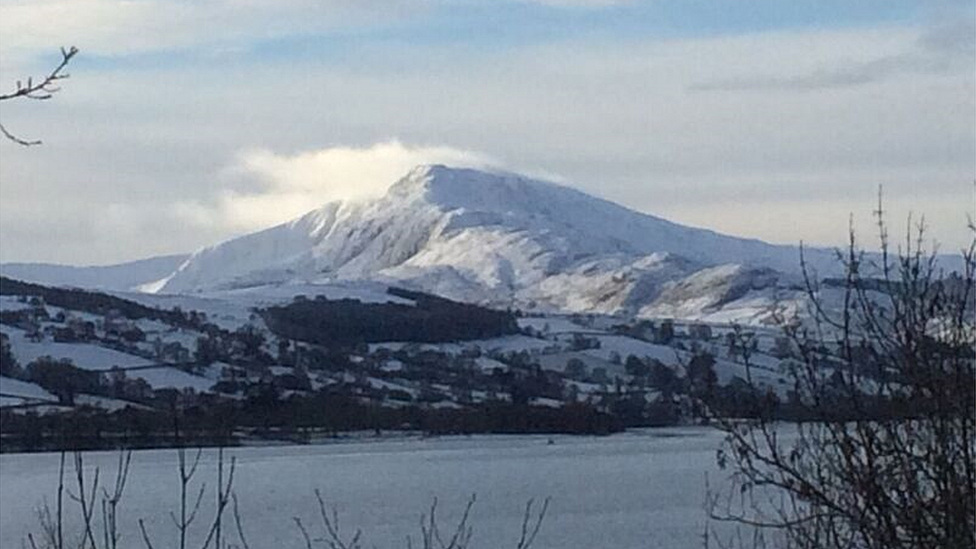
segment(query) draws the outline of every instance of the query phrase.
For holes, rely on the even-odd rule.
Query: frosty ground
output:
[[[633,431],[608,437],[485,436],[365,441],[325,445],[234,448],[228,452],[239,460],[235,486],[250,547],[301,547],[303,543],[292,518],[298,516],[307,524],[318,525],[313,490],[317,486],[339,511],[343,529],[362,528],[368,545],[382,548],[405,547],[408,534],[416,541],[420,514],[426,511],[434,497],[439,497],[439,515],[445,526],[452,525],[472,493],[478,494],[472,519],[474,530],[472,548],[515,547],[525,500],[551,496],[552,502],[535,547],[539,549],[611,547],[692,549],[703,546],[705,475],[715,484],[724,475],[715,467],[715,451],[722,439],[716,431],[703,428],[671,428]],[[144,517],[149,531],[159,540],[155,546],[171,546],[176,531],[168,515],[178,504],[176,457],[174,450],[136,451],[121,516],[122,546],[140,547],[137,520]],[[35,509],[45,497],[51,502],[57,487],[58,454],[10,454],[0,456],[0,547],[19,547],[27,531],[37,531]],[[86,466],[110,473],[117,457],[112,452],[87,453]],[[216,465],[214,452],[205,452],[200,468],[210,486]],[[202,514],[196,528],[203,531],[208,518]]]

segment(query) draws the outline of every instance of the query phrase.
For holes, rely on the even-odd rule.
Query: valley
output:
[[[628,427],[696,422],[692,385],[706,383],[726,386],[751,374],[729,343],[729,327],[695,322],[634,321],[603,315],[528,315],[518,311],[496,311],[393,288],[301,285],[293,289],[307,292],[286,299],[284,288],[250,289],[244,302],[236,291],[176,302],[151,294],[106,294],[89,290],[56,289],[2,278],[0,304],[4,365],[0,386],[5,449],[45,449],[65,442],[94,448],[119,444],[156,446],[173,443],[172,410],[183,409],[185,437],[236,444],[260,438],[299,441],[361,429],[453,433],[478,432],[551,432],[608,433]],[[756,329],[751,375],[784,399],[788,391],[778,371],[777,345],[784,345],[774,329]],[[266,321],[295,307],[353,331],[281,329],[281,320]],[[401,326],[393,322],[392,311],[410,312]],[[411,321],[415,329],[410,339],[396,338]],[[295,315],[298,327],[315,328],[315,324]]]
[[[264,440],[307,442],[363,430],[431,433],[549,433],[606,434],[636,427],[696,424],[718,415],[740,417],[768,408],[782,419],[803,417],[805,404],[794,399],[791,370],[803,362],[803,343],[783,330],[808,322],[811,290],[822,307],[841,309],[845,291],[837,283],[819,284],[839,268],[826,249],[799,250],[677,225],[555,184],[506,173],[425,165],[408,172],[380,199],[330,203],[291,222],[203,248],[194,253],[97,268],[17,265],[0,267],[25,279],[0,278],[2,450],[166,446],[192,441],[202,445],[249,444]],[[836,350],[822,348],[817,370],[829,377],[841,362]],[[883,372],[866,371],[858,386],[870,393]],[[867,299],[883,298],[884,285],[866,292]]]

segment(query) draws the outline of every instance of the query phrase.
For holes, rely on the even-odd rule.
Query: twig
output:
[[[306,549],[312,549],[312,544],[311,539],[307,531],[301,521],[299,517],[292,517],[295,523],[302,535],[305,541]]]
[[[60,63],[48,74],[36,82],[32,77],[28,77],[26,83],[17,80],[14,91],[6,94],[0,94],[0,101],[24,98],[38,100],[48,100],[61,89],[55,85],[58,81],[68,78],[70,75],[64,71],[70,61],[80,51],[73,46],[67,49],[62,47],[60,51],[62,57]],[[15,135],[0,123],[0,133],[9,140],[23,146],[32,146],[41,144],[41,140],[25,140]]]
[[[147,532],[143,519],[139,519],[138,522],[142,535],[143,540],[147,548],[148,549],[154,549]]]
[[[244,549],[250,549],[243,531],[241,516],[239,511],[237,493],[232,493],[233,505],[233,513],[238,536]]]
[[[543,502],[541,509],[533,519],[532,515],[533,499],[527,501],[522,523],[521,536],[517,545],[517,549],[529,549],[534,541],[540,529],[548,508],[551,499],[548,496]]]

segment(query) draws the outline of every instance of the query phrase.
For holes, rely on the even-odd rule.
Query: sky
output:
[[[0,101],[0,120],[9,131],[44,144],[27,148],[0,139],[0,261],[37,261],[90,265],[187,251],[294,218],[331,200],[376,197],[413,165],[427,163],[499,168],[557,181],[644,212],[694,226],[785,244],[843,245],[851,218],[865,247],[873,247],[872,216],[880,186],[894,235],[904,230],[908,216],[924,220],[943,252],[956,251],[972,238],[965,221],[976,209],[976,1],[935,0],[240,0],[0,0],[0,92],[54,66],[61,46],[79,47],[61,91],[50,101]]]

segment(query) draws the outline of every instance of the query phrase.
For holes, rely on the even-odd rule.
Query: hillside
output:
[[[455,301],[537,313],[576,313],[763,324],[774,323],[780,314],[804,310],[799,249],[719,234],[709,230],[683,226],[560,185],[512,174],[428,165],[415,168],[391,186],[384,196],[368,200],[329,203],[289,222],[203,248],[188,256],[171,256],[109,267],[80,268],[13,264],[0,265],[0,272],[22,272],[24,279],[158,296],[153,303],[182,303],[215,296],[245,311],[267,296],[292,293],[302,286],[355,289],[355,295],[374,294],[377,287],[395,286],[437,295]],[[805,249],[805,260],[818,278],[836,276],[839,267],[832,250]]]
[[[730,265],[720,272],[741,280],[738,265],[795,275],[799,264],[798,249],[723,235],[707,230],[687,227],[635,211],[564,186],[510,174],[421,165],[393,185],[384,197],[369,201],[331,203],[290,222],[198,250],[160,284],[160,293],[183,293],[290,282],[371,279],[418,289],[462,301],[539,310],[636,314],[655,303],[672,284],[717,265]],[[822,250],[812,250],[807,260],[824,271],[829,271],[830,255]],[[761,277],[748,286],[755,290],[776,286],[779,278],[774,274]],[[719,298],[714,305],[718,307],[731,300]]]
[[[723,336],[724,328],[643,321],[635,324],[604,316],[521,316],[407,290],[370,285],[292,285],[261,295],[242,289],[188,296],[105,293],[91,290],[56,288],[0,278],[0,413],[4,436],[0,449],[45,449],[57,439],[37,440],[32,433],[56,434],[84,447],[112,446],[120,435],[136,445],[167,445],[174,403],[196,411],[194,423],[187,426],[201,442],[227,441],[229,425],[238,427],[234,436],[292,437],[310,426],[330,432],[360,429],[417,429],[433,432],[607,432],[631,425],[659,425],[692,420],[689,396],[698,376],[711,376],[719,390],[734,393],[747,371]],[[760,330],[753,378],[782,397],[787,393],[772,350],[776,331]],[[60,432],[53,414],[75,416],[86,428]]]
[[[113,265],[101,266],[72,266],[43,263],[0,263],[0,272],[11,278],[58,286],[70,286],[121,291],[138,290],[144,285],[165,277],[178,267],[188,258],[188,253],[155,257]]]

